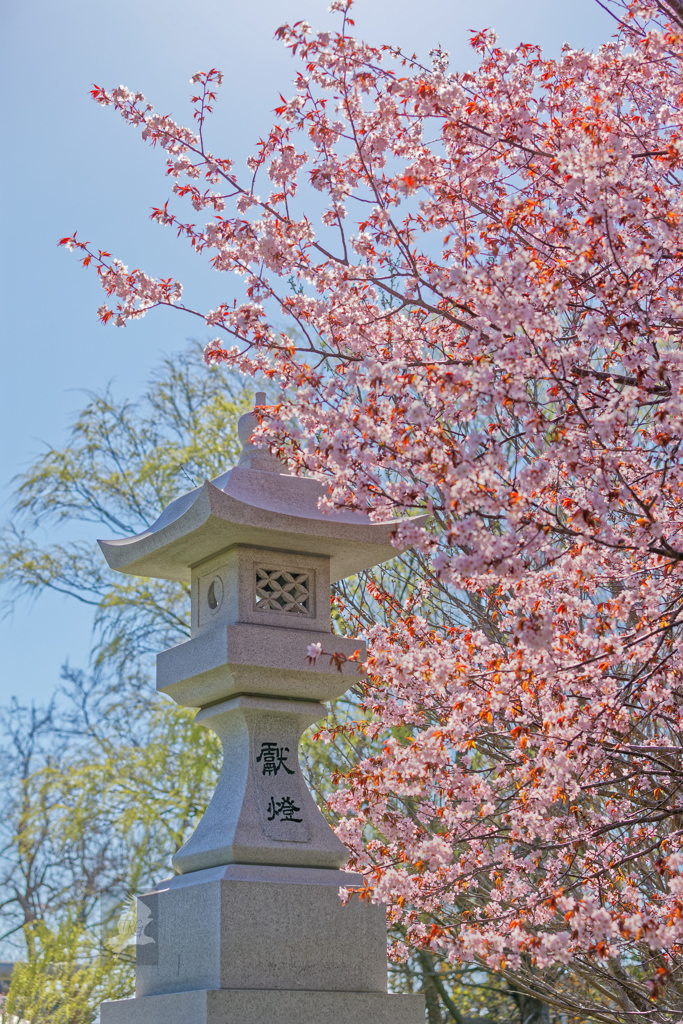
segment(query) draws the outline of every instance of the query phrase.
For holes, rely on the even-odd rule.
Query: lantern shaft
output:
[[[196,721],[214,730],[220,737],[224,752],[221,774],[212,800],[192,836],[173,858],[173,866],[178,872],[185,873],[233,863],[283,865],[328,868],[341,868],[348,858],[348,852],[329,826],[312,798],[303,778],[298,758],[299,739],[305,728],[327,715],[327,708],[319,702],[269,699],[241,696],[199,711]]]

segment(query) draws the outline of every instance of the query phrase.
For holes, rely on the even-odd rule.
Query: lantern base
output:
[[[136,951],[136,998],[102,1003],[100,1024],[352,1024],[424,1024],[424,1000],[421,995],[393,996],[387,995],[386,918],[384,907],[363,901],[355,894],[343,905],[339,888],[362,888],[362,875],[332,869],[233,864],[176,876],[138,899]]]
[[[234,864],[178,876],[138,899],[136,962],[136,997],[147,997],[190,990],[243,989],[349,991],[386,993],[387,974],[385,909],[354,896],[344,905],[339,898],[339,887],[363,886],[361,875],[335,870]]]
[[[132,999],[104,1002],[101,1007],[101,1024],[424,1024],[424,995],[389,995],[385,993],[252,990],[198,990]]]

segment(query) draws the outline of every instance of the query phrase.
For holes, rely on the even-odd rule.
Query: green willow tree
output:
[[[196,351],[164,361],[142,401],[117,403],[109,393],[91,396],[73,426],[67,447],[48,449],[17,483],[14,517],[1,537],[0,571],[8,601],[52,589],[93,607],[95,625],[92,675],[66,668],[58,697],[45,710],[23,708],[15,699],[2,717],[5,739],[0,767],[4,781],[0,830],[0,934],[28,964],[15,970],[4,1012],[32,1022],[66,1020],[79,1024],[92,1019],[99,1001],[130,993],[134,976],[133,946],[120,940],[118,924],[129,897],[170,874],[169,854],[180,845],[202,813],[213,790],[220,765],[220,746],[214,734],[193,724],[193,714],[157,697],[149,680],[150,654],[189,637],[189,593],[184,585],[124,577],[108,571],[87,524],[97,525],[99,535],[122,536],[143,530],[175,496],[220,472],[237,457],[236,422],[252,403],[252,391],[223,372],[206,372]],[[76,539],[46,546],[35,541],[36,526],[68,530]]]
[[[213,791],[220,764],[220,747],[214,734],[193,724],[193,713],[157,696],[150,681],[151,655],[189,637],[189,588],[182,584],[123,576],[109,571],[94,541],[94,525],[99,536],[125,536],[145,530],[173,498],[233,465],[238,457],[237,419],[252,406],[253,389],[218,367],[206,369],[196,349],[163,362],[140,402],[117,402],[110,393],[90,395],[63,449],[49,448],[16,483],[14,517],[0,541],[0,572],[8,600],[52,590],[92,606],[94,615],[93,667],[90,675],[66,667],[59,696],[42,712],[15,704],[4,712],[5,751],[1,767],[6,785],[1,825],[0,933],[5,940],[15,937],[28,964],[16,970],[4,1012],[34,1023],[89,1024],[101,999],[122,997],[132,991],[134,971],[131,937],[122,926],[131,896],[170,874],[170,856],[194,827]],[[544,1024],[551,1018],[534,994],[517,990],[511,978],[492,976],[477,964],[454,967],[424,951],[390,967],[395,991],[424,990],[430,1023]],[[430,604],[426,607],[419,584],[428,578],[429,568],[417,555],[408,554],[337,587],[333,620],[337,633],[357,633],[376,621],[386,622],[408,606],[445,626],[467,616],[493,630],[486,609],[432,581]],[[334,706],[326,726],[331,740],[317,744],[313,732],[303,737],[302,754],[309,781],[325,813],[331,777],[342,775],[374,750],[362,727],[337,733],[335,727],[355,718],[354,692]],[[37,526],[69,532],[73,539],[45,546],[36,540]],[[570,974],[553,979],[556,986],[576,984]]]

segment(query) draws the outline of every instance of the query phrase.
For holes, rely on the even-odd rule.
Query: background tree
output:
[[[236,420],[252,404],[250,392],[231,374],[199,372],[196,351],[165,361],[141,403],[115,402],[110,394],[92,395],[74,425],[66,448],[48,450],[17,484],[15,516],[3,535],[0,563],[5,589],[29,596],[49,587],[93,606],[95,626],[92,675],[65,667],[62,686],[46,710],[22,708],[16,700],[4,713],[2,848],[0,899],[3,936],[29,963],[15,972],[4,1012],[32,1021],[91,1021],[101,1000],[129,993],[134,983],[134,960],[129,943],[119,941],[118,923],[131,895],[149,887],[171,873],[170,857],[196,824],[212,794],[220,767],[220,745],[214,734],[193,724],[193,714],[158,698],[149,679],[150,653],[189,636],[189,596],[184,585],[123,577],[108,571],[92,537],[81,539],[85,524],[97,524],[99,532],[124,536],[149,526],[173,497],[225,468],[237,455]],[[31,527],[46,523],[78,530],[81,536],[65,544],[40,545],[31,537]]]

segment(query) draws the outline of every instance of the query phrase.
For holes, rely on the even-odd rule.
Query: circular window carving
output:
[[[220,608],[223,597],[223,585],[221,579],[217,577],[210,582],[207,593],[207,603],[211,611],[215,612]]]

